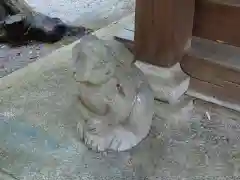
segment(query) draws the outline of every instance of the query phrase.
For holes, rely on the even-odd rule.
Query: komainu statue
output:
[[[143,73],[132,63],[131,64],[132,59],[121,60],[119,53],[115,53],[111,45],[110,41],[102,40],[93,35],[89,35],[83,37],[77,45],[73,49],[73,77],[74,77],[79,89],[79,110],[83,116],[79,123],[79,129],[81,138],[89,148],[98,151],[104,151],[108,150],[121,151],[127,150],[135,146],[145,138],[148,134],[151,126],[153,113],[154,97],[153,93]]]

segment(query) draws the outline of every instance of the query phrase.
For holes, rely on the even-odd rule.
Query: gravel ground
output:
[[[17,70],[26,66],[30,63],[35,61],[42,57],[43,57],[49,54],[60,47],[68,44],[78,39],[79,39],[79,35],[78,37],[67,37],[60,41],[60,42],[53,44],[46,44],[33,42],[26,45],[21,46],[17,47],[12,47],[6,44],[0,44],[0,78],[1,78]]]

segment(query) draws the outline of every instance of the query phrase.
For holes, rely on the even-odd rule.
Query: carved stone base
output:
[[[164,68],[155,66],[145,63],[137,61],[136,64],[144,73],[147,77],[150,84],[155,94],[155,98],[160,100],[165,101],[171,104],[174,104],[178,102],[180,97],[186,92],[189,86],[190,81],[190,77],[187,75],[182,71],[179,63],[170,68]]]
[[[169,124],[174,124],[176,125],[182,122],[186,122],[190,120],[192,116],[194,108],[193,99],[193,98],[186,96],[182,96],[184,97],[181,97],[179,102],[175,104],[170,104],[163,102],[159,101],[155,101],[155,115],[159,117],[160,118],[165,119],[167,120]]]

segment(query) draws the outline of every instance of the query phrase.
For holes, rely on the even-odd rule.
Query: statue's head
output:
[[[104,40],[99,40],[96,36],[92,35],[88,35],[88,36],[83,37],[80,41],[73,49],[73,56],[74,74],[76,81],[81,82],[87,82],[93,84],[100,84],[105,82],[109,80],[113,75],[115,71],[116,65],[116,61],[112,51],[111,50],[106,44]]]

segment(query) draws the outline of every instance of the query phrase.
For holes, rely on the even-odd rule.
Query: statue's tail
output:
[[[154,98],[153,93],[148,83],[144,82],[139,89],[138,95],[136,97],[135,104],[129,118],[128,129],[134,133],[138,140],[139,141],[140,141],[145,138],[148,134],[151,127],[153,114],[154,114]]]

